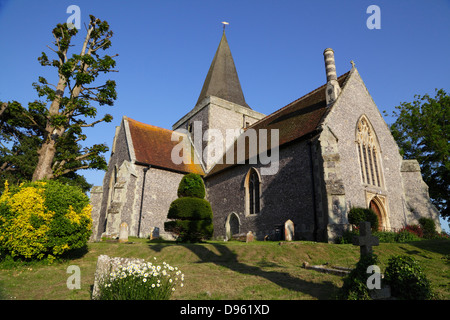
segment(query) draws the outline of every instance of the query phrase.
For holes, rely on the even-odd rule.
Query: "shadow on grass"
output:
[[[424,240],[412,242],[408,242],[409,245],[417,247],[419,249],[444,255],[443,259],[445,258],[447,264],[450,264],[450,240],[444,239],[433,239],[429,240]],[[414,250],[412,251],[408,251],[405,253],[419,255],[429,259],[431,258],[422,255],[420,252]]]
[[[198,263],[212,263],[224,267],[241,274],[262,277],[283,288],[290,290],[304,293],[321,300],[332,299],[334,294],[339,289],[331,282],[327,281],[320,283],[316,283],[300,279],[292,276],[288,273],[275,271],[266,271],[256,266],[251,266],[238,261],[238,256],[225,245],[213,243],[211,245],[219,251],[219,255],[200,244],[183,244],[184,247],[192,251],[201,261]],[[150,245],[150,249],[159,252],[170,244],[159,243],[154,245]]]

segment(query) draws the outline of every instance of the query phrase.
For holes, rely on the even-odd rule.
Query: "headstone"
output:
[[[371,234],[371,227],[370,222],[360,222],[359,228],[360,234],[360,236],[357,236],[353,237],[353,244],[356,245],[360,246],[360,253],[361,257],[363,256],[372,254],[372,246],[378,246],[379,244],[379,239]]]
[[[92,299],[97,299],[100,292],[100,285],[104,278],[108,276],[112,272],[116,270],[120,266],[126,265],[132,263],[142,263],[146,261],[144,259],[128,258],[114,257],[110,257],[106,255],[100,255],[98,258],[97,263],[92,294]]]
[[[294,224],[291,220],[287,220],[284,225],[285,242],[286,241],[290,241],[294,240]]]
[[[119,242],[128,242],[128,224],[126,222],[122,222],[119,229]]]
[[[247,244],[249,242],[253,242],[254,240],[254,236],[252,232],[253,231],[249,231],[246,236],[246,240]]]
[[[157,239],[159,238],[159,228],[157,227],[153,227],[152,229],[151,227],[150,234],[150,240]]]

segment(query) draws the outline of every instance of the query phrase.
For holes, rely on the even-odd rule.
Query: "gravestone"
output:
[[[120,225],[119,234],[119,242],[124,243],[124,242],[128,242],[128,224],[126,222],[122,222]]]
[[[159,228],[157,227],[153,227],[152,229],[151,227],[150,233],[150,237],[149,235],[150,240],[157,239],[160,237],[159,232]]]
[[[290,241],[294,240],[294,224],[291,220],[287,220],[284,225],[284,229],[285,241]]]
[[[360,222],[359,228],[360,234],[360,236],[354,236],[353,239],[353,245],[357,245],[360,246],[360,253],[361,257],[364,256],[373,254],[372,253],[372,246],[378,246],[379,244],[379,239],[371,234],[371,227],[370,222]]]
[[[255,241],[254,240],[254,236],[252,232],[253,231],[249,231],[246,236],[246,243],[251,242]]]
[[[97,299],[100,292],[100,286],[104,278],[105,280],[109,275],[109,274],[117,270],[118,266],[125,266],[132,263],[142,263],[146,261],[144,259],[128,258],[114,257],[110,257],[106,255],[100,255],[98,258],[97,263],[92,294],[92,299]]]

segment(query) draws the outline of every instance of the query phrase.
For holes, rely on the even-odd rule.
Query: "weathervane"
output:
[[[223,31],[225,31],[225,28],[228,24],[229,26],[229,23],[225,21],[221,22],[223,25]]]

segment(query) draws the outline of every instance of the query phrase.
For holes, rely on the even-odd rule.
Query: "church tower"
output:
[[[198,158],[202,160],[202,164],[206,172],[220,159],[226,150],[234,141],[231,133],[233,129],[235,138],[247,127],[266,116],[251,109],[246,102],[244,96],[230,49],[224,30],[218,47],[211,64],[195,107],[188,113],[173,125],[173,130],[182,129],[187,130],[196,150]],[[221,139],[224,143],[219,146],[218,141]]]

